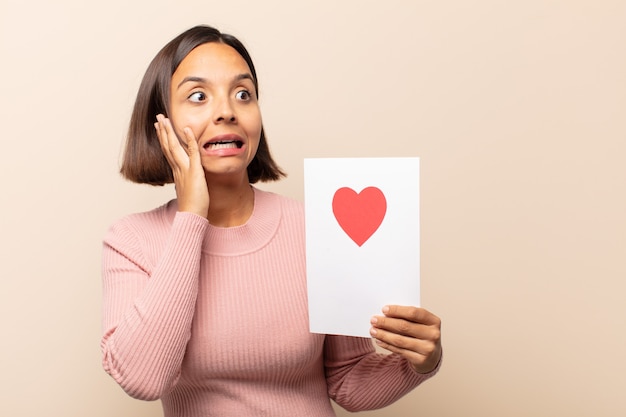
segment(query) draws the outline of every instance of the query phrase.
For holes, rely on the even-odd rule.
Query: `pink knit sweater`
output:
[[[376,354],[370,339],[313,334],[308,331],[307,295],[306,291],[304,217],[302,203],[256,189],[253,215],[245,225],[231,228],[212,227],[205,219],[193,214],[178,212],[175,200],[150,212],[131,215],[115,223],[105,237],[103,251],[103,318],[104,334],[101,342],[104,368],[130,396],[145,400],[162,399],[165,417],[236,416],[335,416],[329,398],[351,411],[379,408],[391,403],[434,374],[418,375],[401,356]]]

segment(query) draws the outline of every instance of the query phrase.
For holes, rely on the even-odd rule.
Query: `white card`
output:
[[[307,275],[310,331],[316,333],[369,337],[371,315],[380,315],[383,306],[391,304],[420,306],[420,265],[419,158],[320,158],[304,160]]]

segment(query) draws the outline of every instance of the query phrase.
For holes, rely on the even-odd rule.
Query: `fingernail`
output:
[[[377,333],[377,330],[375,328],[371,328],[370,331],[371,336],[375,337]]]
[[[386,314],[389,312],[389,306],[384,306],[382,310],[383,313]]]
[[[370,321],[372,325],[373,324],[376,324],[378,322],[378,318],[375,316],[373,316]]]

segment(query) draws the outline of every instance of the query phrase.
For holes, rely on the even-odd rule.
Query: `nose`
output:
[[[216,106],[214,116],[214,123],[232,123],[236,122],[235,112],[231,103],[228,98],[224,98],[219,100]]]

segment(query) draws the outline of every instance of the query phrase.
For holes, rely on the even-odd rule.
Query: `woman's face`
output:
[[[170,119],[179,138],[185,142],[184,128],[189,127],[193,132],[198,142],[202,163],[208,179],[212,175],[235,174],[243,174],[247,176],[247,167],[254,157],[258,148],[261,133],[262,121],[251,71],[245,61],[236,50],[225,44],[213,42],[200,45],[191,51],[182,61],[172,76],[170,95]]]

